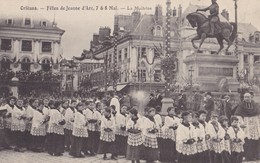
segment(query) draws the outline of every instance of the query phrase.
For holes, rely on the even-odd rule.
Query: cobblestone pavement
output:
[[[28,151],[27,151],[23,153],[15,152],[11,150],[3,150],[5,151],[0,151],[0,163],[131,163],[131,161],[127,161],[126,159],[121,157],[117,161],[109,160],[104,160],[102,159],[102,155],[98,155],[93,157],[78,158],[74,158],[70,156],[69,156],[67,152],[62,156],[50,156],[49,154],[45,153],[35,153]],[[260,161],[256,161],[258,162],[246,162],[249,163],[260,163]],[[141,163],[143,163],[146,161],[141,161]],[[108,157],[110,156],[109,154]]]
[[[98,155],[93,157],[89,156],[87,156],[84,158],[74,158],[67,153],[67,152],[62,156],[50,156],[49,154],[45,153],[34,153],[29,151],[23,152],[25,153],[15,152],[11,150],[3,150],[5,151],[0,151],[0,163],[129,163],[132,161],[129,161],[124,158],[120,158],[116,161],[112,160],[103,160],[102,155]],[[109,153],[108,155],[107,154],[108,158],[110,157]]]

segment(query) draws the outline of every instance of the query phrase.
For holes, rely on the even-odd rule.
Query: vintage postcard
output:
[[[260,162],[260,4],[260,0],[99,0],[0,0],[0,163],[19,162],[23,163],[34,162],[44,163],[69,162],[130,162],[215,163],[229,163]]]

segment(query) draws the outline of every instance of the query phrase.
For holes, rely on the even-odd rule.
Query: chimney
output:
[[[97,34],[93,34],[93,43],[94,45],[98,45],[99,44],[99,40],[98,42],[99,38],[99,35]]]
[[[155,8],[155,20],[157,24],[162,25],[163,21],[162,8],[160,5],[157,5]]]
[[[221,14],[225,19],[229,21],[229,14],[227,10],[225,9],[223,9],[221,13]]]
[[[181,19],[182,15],[182,7],[183,6],[179,5],[178,10],[178,18]]]
[[[175,7],[174,7],[172,15],[175,17],[176,15],[177,17],[177,11]]]
[[[114,20],[114,29],[113,34],[118,34],[119,30],[119,16],[117,15],[115,15]]]
[[[99,30],[99,38],[98,38],[100,42],[103,42],[106,38],[110,36],[110,33],[111,31],[109,27],[100,27]]]

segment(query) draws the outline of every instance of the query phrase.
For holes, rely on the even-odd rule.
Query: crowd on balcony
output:
[[[19,80],[19,81],[26,82],[42,82],[46,81],[51,82],[57,82],[61,81],[62,77],[60,74],[51,72],[51,71],[46,72],[44,71],[30,72],[32,71],[19,71],[15,72],[11,71],[0,71],[0,81],[9,81],[14,77],[16,76]]]

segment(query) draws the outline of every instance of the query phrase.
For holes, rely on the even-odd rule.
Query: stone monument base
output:
[[[173,103],[174,103],[173,99],[169,97],[164,97],[162,100],[162,106],[161,115],[166,116],[167,115],[167,111],[168,107],[173,107]]]
[[[192,67],[193,71],[193,77],[192,79],[193,83],[196,83],[200,85],[200,90],[203,91],[212,91],[219,92],[222,87],[225,86],[229,91],[236,92],[239,87],[239,83],[237,80],[237,65],[239,61],[238,57],[233,56],[229,56],[225,55],[226,56],[218,55],[211,55],[199,53],[194,53],[191,55],[187,56],[184,62],[187,66],[187,68],[186,73],[190,75],[189,69]]]

